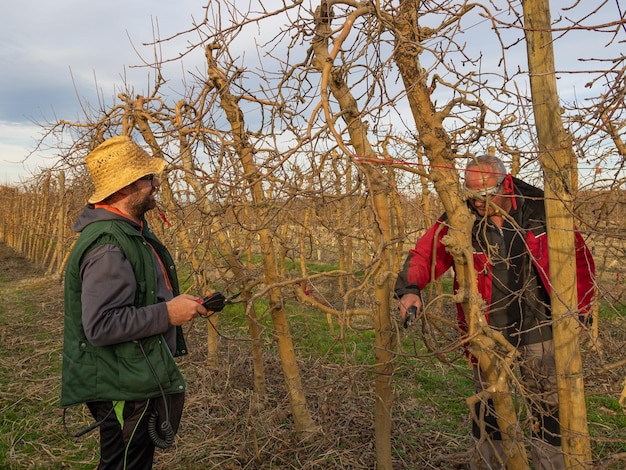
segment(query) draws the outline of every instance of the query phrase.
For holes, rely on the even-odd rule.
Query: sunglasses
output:
[[[480,190],[473,191],[466,188],[465,189],[466,194],[465,199],[469,201],[484,200],[488,197],[493,197],[497,195],[500,191],[502,187],[503,183],[501,182],[496,185],[491,187]]]
[[[151,182],[155,181],[153,180],[159,177],[155,174],[148,174],[150,175],[146,175],[138,179],[141,180],[146,180]]]

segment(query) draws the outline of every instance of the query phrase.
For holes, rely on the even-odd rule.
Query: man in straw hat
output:
[[[89,154],[85,160],[96,189],[73,227],[80,234],[69,258],[65,279],[65,310],[62,382],[60,405],[65,409],[85,402],[96,422],[89,429],[100,427],[100,469],[148,469],[152,467],[155,446],[164,448],[172,444],[181,417],[186,385],[173,357],[187,353],[181,326],[206,310],[193,295],[179,295],[177,277],[172,257],[147,226],[144,214],[156,206],[155,194],[160,185],[159,175],[165,166],[165,161],[151,156],[125,135],[108,139]]]

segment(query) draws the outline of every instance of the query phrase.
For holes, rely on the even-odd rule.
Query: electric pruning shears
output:
[[[201,303],[204,308],[210,313],[201,316],[207,317],[213,314],[213,313],[222,311],[225,305],[233,303],[233,300],[239,296],[240,292],[233,294],[229,296],[225,296],[222,292],[215,292],[212,294],[204,297],[198,300],[198,303]]]

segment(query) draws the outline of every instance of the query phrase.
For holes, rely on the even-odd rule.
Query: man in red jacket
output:
[[[491,327],[500,332],[519,352],[522,359],[520,373],[526,390],[532,394],[528,402],[533,414],[531,454],[536,469],[565,469],[561,447],[555,365],[551,323],[547,233],[543,191],[507,174],[504,164],[496,157],[484,155],[470,161],[465,171],[465,187],[469,209],[475,217],[472,235],[474,266],[477,273],[478,288],[487,305],[486,319]],[[416,243],[397,278],[395,289],[401,315],[404,320],[410,307],[416,307],[418,314],[422,306],[420,293],[428,283],[445,273],[454,263],[441,240],[449,230],[445,213]],[[474,420],[472,433],[476,442],[475,451],[470,463],[472,469],[505,469],[506,461],[492,400],[484,400],[476,406],[476,416],[484,417],[485,433]],[[580,234],[576,232],[576,265],[579,318],[586,323],[594,290],[593,280],[595,269],[591,254]],[[484,390],[487,385],[476,365],[474,373],[476,393]],[[457,304],[459,326],[466,331],[465,315]]]

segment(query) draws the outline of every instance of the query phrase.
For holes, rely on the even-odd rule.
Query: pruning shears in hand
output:
[[[417,315],[417,307],[413,305],[406,310],[403,326],[405,329],[408,328],[409,324],[413,322],[415,319]]]
[[[239,296],[240,292],[233,294],[229,296],[225,296],[222,292],[216,292],[212,294],[204,297],[198,300],[206,310],[213,313],[222,311],[225,305],[233,303],[233,300]]]

